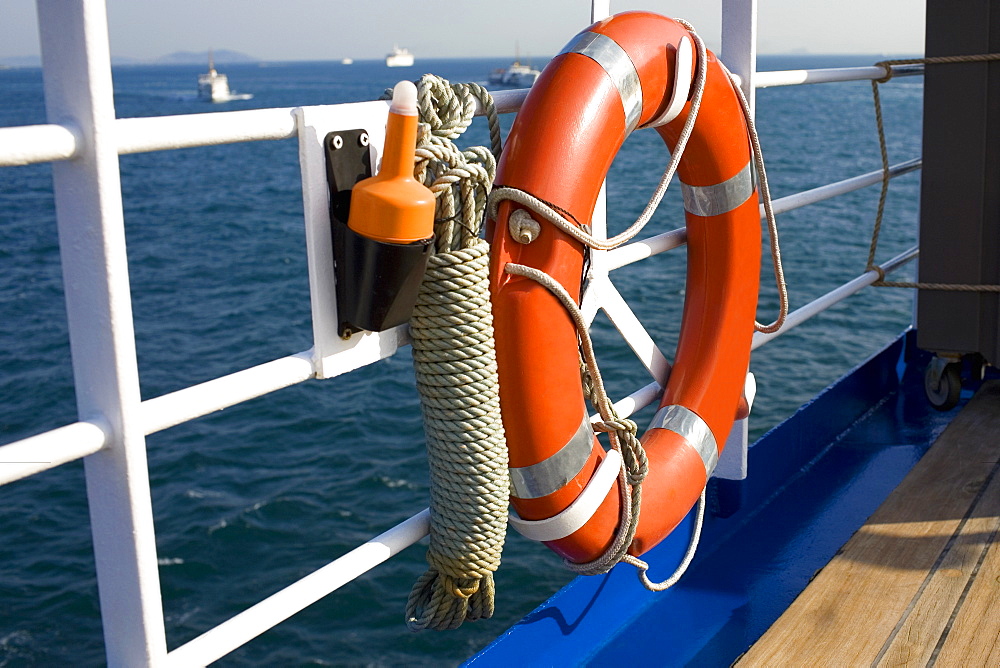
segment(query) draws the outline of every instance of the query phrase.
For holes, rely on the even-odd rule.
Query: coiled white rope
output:
[[[418,84],[418,104],[422,120],[415,171],[436,196],[435,247],[410,322],[416,380],[421,397],[431,478],[429,569],[414,585],[407,604],[407,624],[412,630],[457,628],[462,622],[492,617],[494,606],[493,572],[499,567],[506,531],[509,498],[508,457],[501,419],[488,280],[489,245],[478,237],[487,198],[495,173],[495,156],[481,146],[462,152],[450,142],[470,125],[478,97],[489,113],[491,128],[496,127],[494,150],[499,153],[499,131],[491,95],[476,84],[454,84],[426,74]]]

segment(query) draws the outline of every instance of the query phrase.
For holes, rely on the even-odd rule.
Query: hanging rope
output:
[[[720,65],[726,73],[739,100],[748,129],[751,142],[752,152],[766,218],[773,269],[779,300],[779,313],[775,321],[767,325],[755,321],[754,326],[755,330],[764,333],[775,333],[784,325],[788,311],[788,295],[781,257],[776,218],[773,210],[769,184],[763,159],[762,151],[752,112],[747,99],[732,73],[720,61]]]
[[[669,162],[654,192],[640,216],[624,231],[609,239],[598,239],[574,221],[569,221],[563,211],[523,190],[510,187],[497,187],[490,195],[490,216],[495,218],[501,201],[508,200],[518,203],[554,225],[561,231],[588,247],[597,250],[612,250],[632,239],[645,227],[658,207],[678,167],[693,129],[701,103],[707,71],[705,67],[699,67],[687,119],[680,133]],[[741,89],[734,83],[732,73],[723,67],[739,100],[747,126],[766,219],[775,278],[779,299],[779,313],[775,321],[767,325],[754,321],[755,331],[770,333],[778,331],[783,325],[788,313],[788,298],[780,251],[777,226],[760,143],[749,105]],[[697,46],[699,64],[707,62],[705,45],[690,23],[680,19],[675,19],[689,31]],[[524,225],[533,223],[522,219],[512,220],[512,233],[520,237],[524,232]]]
[[[884,268],[875,264],[875,259],[883,218],[890,178],[889,166],[879,86],[893,78],[894,74],[893,66],[915,64],[949,64],[996,61],[1000,59],[1000,53],[891,60],[880,61],[874,65],[884,69],[885,76],[871,81],[882,168],[882,177],[881,188],[866,267],[866,271],[876,271],[880,278],[873,285],[881,287],[895,287],[931,290],[976,292],[1000,292],[1000,285],[964,284],[886,281]]]
[[[462,622],[492,617],[494,606],[494,572],[499,566],[506,531],[509,490],[506,444],[501,420],[488,281],[488,243],[478,237],[500,147],[496,111],[489,93],[476,84],[454,84],[427,74],[418,83],[418,105],[421,117],[415,173],[436,195],[435,245],[410,323],[415,374],[423,412],[431,480],[429,570],[416,581],[406,607],[407,624],[412,630],[457,628]],[[450,140],[469,128],[478,100],[486,110],[493,136],[493,153],[479,146],[462,153]]]
[[[604,553],[591,562],[579,563],[563,561],[572,570],[583,575],[593,575],[607,572],[622,559],[631,544],[637,526],[641,501],[641,484],[648,472],[648,462],[643,448],[637,437],[637,426],[634,421],[618,417],[605,390],[585,318],[573,298],[560,283],[546,273],[534,268],[514,263],[508,263],[505,269],[508,273],[532,279],[546,288],[561,302],[573,321],[579,336],[584,362],[591,382],[585,382],[588,394],[603,419],[594,426],[596,431],[608,433],[612,447],[622,455],[622,467],[619,472],[620,516],[613,542]]]
[[[689,544],[681,561],[671,576],[661,582],[652,582],[648,577],[649,564],[640,558],[626,554],[622,560],[638,569],[638,576],[646,589],[655,592],[663,591],[675,585],[684,574],[693,560],[699,544],[703,525],[706,502],[706,495],[704,489],[698,501],[695,522]]]

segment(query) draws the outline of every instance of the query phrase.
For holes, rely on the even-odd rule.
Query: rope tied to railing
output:
[[[507,448],[501,420],[488,279],[489,245],[478,236],[500,149],[498,117],[489,92],[475,84],[454,84],[427,74],[418,83],[418,107],[421,119],[414,175],[428,185],[436,197],[435,244],[410,322],[414,365],[424,421],[431,481],[429,569],[413,586],[406,608],[407,625],[413,630],[458,628],[463,622],[492,617],[494,609],[494,573],[499,566],[506,532],[509,489]],[[462,152],[450,141],[469,128],[478,101],[485,108],[493,137],[493,153],[481,146]]]
[[[879,85],[893,79],[894,73],[893,67],[899,65],[926,64],[953,64],[996,61],[1000,60],[1000,53],[887,60],[875,63],[875,66],[883,68],[885,76],[871,81],[882,168],[881,188],[865,271],[875,271],[879,278],[872,285],[880,287],[912,288],[930,290],[973,292],[1000,292],[1000,285],[938,283],[924,282],[885,281],[886,271],[879,265],[875,264],[875,257],[881,230],[890,179],[888,155]]]

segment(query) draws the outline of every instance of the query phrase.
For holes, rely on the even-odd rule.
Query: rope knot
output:
[[[471,597],[479,591],[480,587],[480,580],[477,578],[460,578],[458,579],[447,576],[442,576],[443,588],[456,598],[467,599]]]
[[[894,75],[891,61],[881,61],[874,64],[875,67],[880,67],[885,71],[885,75],[881,78],[877,79],[873,79],[873,82],[878,83],[885,83],[892,79]]]
[[[531,215],[526,209],[517,209],[511,215],[508,222],[508,226],[511,234],[515,241],[522,244],[529,244],[535,240],[539,235],[541,231],[541,226]]]

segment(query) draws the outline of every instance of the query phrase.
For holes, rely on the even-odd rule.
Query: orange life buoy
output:
[[[688,88],[674,86],[676,67],[707,68],[702,104],[678,169],[686,208],[688,268],[683,315],[675,361],[656,416],[642,440],[649,459],[649,474],[643,485],[642,511],[629,553],[640,556],[672,531],[698,500],[733,424],[748,368],[757,297],[761,239],[757,192],[752,177],[752,149],[740,102],[723,67],[709,51],[706,63],[691,60],[692,36],[679,22],[648,12],[628,12],[599,22],[577,36],[544,70],[527,97],[512,127],[497,173],[496,184],[526,191],[582,226],[590,222],[602,182],[625,137],[638,126],[653,125],[672,151],[689,110]],[[608,456],[592,432],[579,379],[578,338],[573,322],[555,296],[535,281],[505,272],[508,262],[544,270],[579,300],[586,252],[582,244],[548,223],[529,244],[515,241],[508,229],[508,219],[521,205],[503,200],[493,223],[491,280],[502,408],[510,455],[513,506],[522,524],[546,526],[536,537],[571,562],[584,563],[599,557],[612,543],[621,508],[616,481],[581,526],[559,522],[595,476]]]

